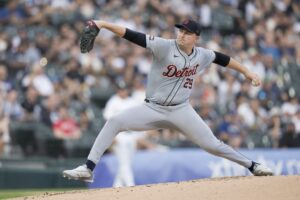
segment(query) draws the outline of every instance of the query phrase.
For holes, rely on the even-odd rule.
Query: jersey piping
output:
[[[184,66],[183,69],[185,67],[187,62],[185,57],[181,52],[178,47],[176,41],[174,41],[175,43],[175,45],[179,53],[184,59]],[[182,78],[179,78],[176,82],[174,86],[166,99],[163,104],[164,105],[169,98],[175,88],[177,84],[180,80]],[[169,103],[166,105],[170,105],[170,104],[174,97],[173,97]],[[180,87],[182,83],[182,81],[179,86]],[[184,81],[184,78],[183,79]]]

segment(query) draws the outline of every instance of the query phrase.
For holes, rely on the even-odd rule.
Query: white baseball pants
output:
[[[150,102],[142,104],[124,111],[108,120],[100,132],[96,139],[88,157],[88,159],[97,164],[104,152],[112,143],[113,139],[119,132],[131,130],[134,131],[150,130],[164,128],[174,129],[184,134],[188,138],[204,150],[214,155],[228,159],[241,165],[248,168],[251,166],[251,160],[247,158],[229,146],[225,144],[216,138],[209,127],[195,111],[188,102],[174,106],[161,106]]]

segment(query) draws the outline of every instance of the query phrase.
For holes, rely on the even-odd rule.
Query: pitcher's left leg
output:
[[[199,145],[202,149],[208,152],[217,156],[223,157],[230,160],[235,162],[243,166],[248,168],[252,165],[252,161],[240,153],[236,151],[231,147],[216,138],[209,127],[195,111],[190,105],[184,107],[173,112],[169,119],[170,119],[173,124],[184,134],[195,143]]]

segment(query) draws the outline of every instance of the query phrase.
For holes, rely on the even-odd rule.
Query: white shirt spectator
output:
[[[38,92],[41,96],[48,96],[54,93],[54,88],[53,84],[46,74],[44,73],[43,66],[42,68],[39,64],[35,64],[33,67],[33,72],[25,77],[22,82],[23,86],[28,87],[29,85],[33,85],[33,86]]]
[[[139,72],[143,74],[148,74],[150,72],[151,66],[151,60],[147,57],[143,57],[139,59],[137,63],[137,67]]]
[[[299,108],[299,104],[298,104],[296,99],[294,99],[287,102],[284,102],[281,109],[281,113],[284,114],[291,115],[295,115],[297,111]]]
[[[125,110],[134,106],[137,105],[135,101],[130,97],[124,98],[122,98],[116,94],[117,95],[112,96],[108,101],[106,105],[103,113],[104,117],[106,120],[120,113]]]
[[[294,116],[293,116],[292,120],[295,125],[295,129],[297,134],[300,134],[300,109],[298,109],[298,110]]]
[[[255,115],[252,110],[249,104],[245,102],[241,104],[240,104],[237,109],[237,111],[238,115],[242,117],[244,122],[248,127],[252,127],[254,125],[255,121]]]
[[[240,90],[240,83],[237,81],[235,81],[230,85],[228,81],[221,81],[218,88],[218,97],[219,105],[222,107],[227,105],[232,99]]]
[[[201,5],[201,6],[199,10],[200,14],[200,23],[205,27],[211,26],[212,22],[212,15],[211,8],[208,4],[205,4]]]
[[[114,187],[131,186],[135,185],[133,172],[132,167],[132,161],[136,148],[137,141],[143,134],[138,132],[130,131],[125,131],[127,132],[122,132],[118,134],[115,138],[115,142],[113,148],[115,154],[118,160],[119,167],[113,184]],[[105,119],[108,119],[120,113],[125,110],[137,105],[137,102],[133,98],[129,96],[124,94],[126,92],[120,90],[117,94],[111,97],[108,101],[105,107],[103,114]]]

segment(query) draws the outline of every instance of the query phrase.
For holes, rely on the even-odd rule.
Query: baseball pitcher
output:
[[[93,182],[93,171],[100,158],[104,152],[111,144],[115,136],[120,132],[130,130],[136,131],[166,128],[177,130],[182,133],[204,150],[214,155],[222,157],[237,163],[247,168],[256,176],[262,176],[273,175],[273,172],[268,168],[247,158],[216,138],[210,129],[189,103],[189,99],[195,78],[198,75],[206,69],[213,63],[235,70],[241,73],[251,82],[253,86],[259,86],[261,82],[260,78],[234,59],[222,53],[195,46],[201,31],[201,25],[192,19],[188,19],[179,24],[174,25],[179,29],[176,39],[166,39],[134,31],[119,25],[99,20],[93,21],[89,21],[82,35],[80,47],[83,53],[89,52],[93,47],[94,40],[101,28],[106,29],[123,38],[142,47],[150,50],[153,56],[153,63],[149,74],[145,102],[141,105],[129,109],[109,119],[104,126],[97,137],[87,159],[86,163],[74,169],[63,171],[63,176],[72,179]]]

